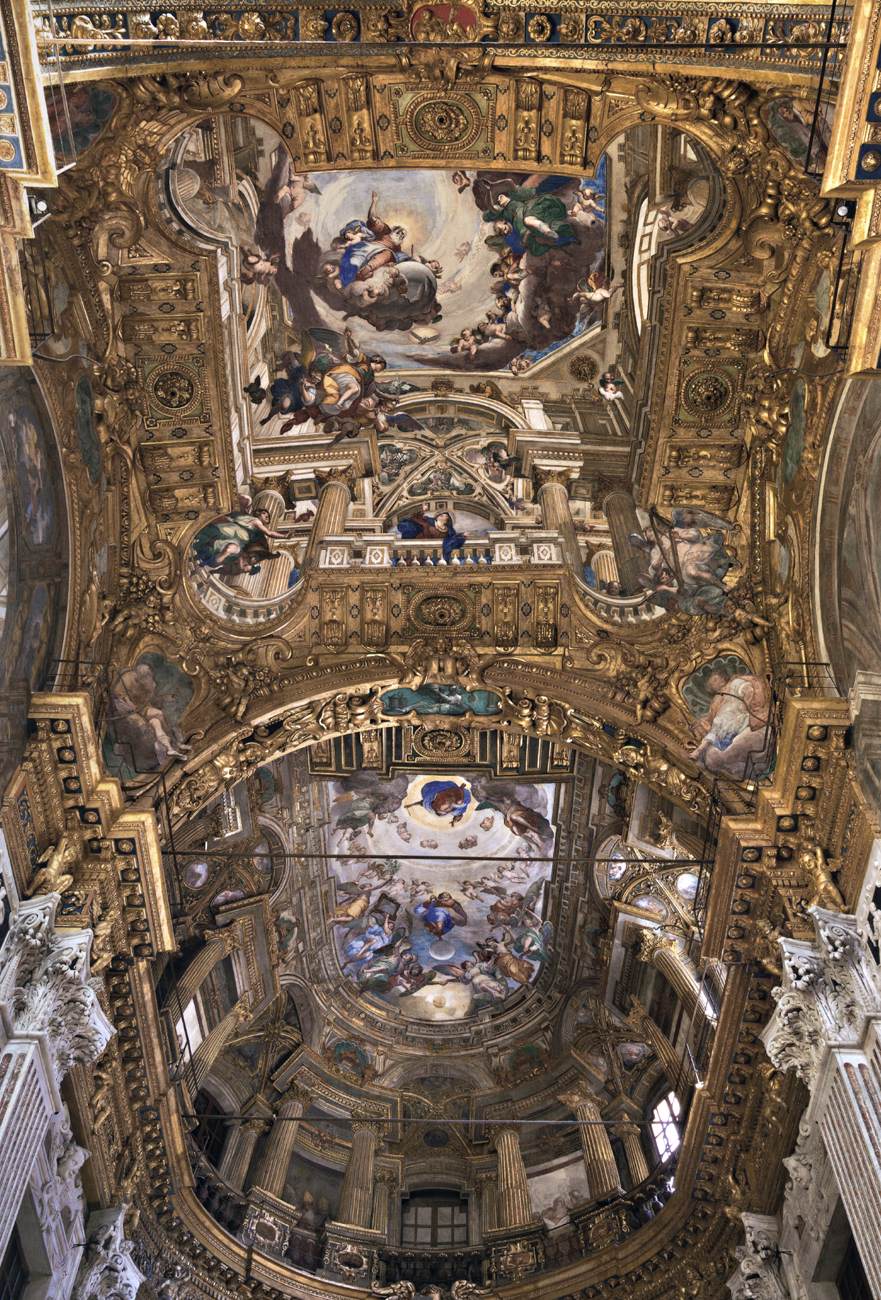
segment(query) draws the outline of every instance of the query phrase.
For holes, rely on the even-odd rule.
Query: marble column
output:
[[[687,1068],[671,1042],[648,1013],[645,1007],[636,997],[631,997],[631,1008],[627,1020],[641,1039],[648,1043],[663,1066],[669,1082],[684,1109],[689,1092]]]
[[[73,1065],[90,1065],[101,1056],[115,1030],[104,1014],[89,980],[90,931],[55,931],[55,914],[61,896],[51,893],[22,902],[14,914],[0,952],[0,1001],[4,1010],[0,1059],[0,1148],[3,1158],[3,1177],[0,1181],[0,1257],[4,1252],[39,1153],[44,1149],[52,1118],[63,1109],[60,1086]]]
[[[169,1010],[176,1020],[182,1015],[185,1008],[193,999],[201,986],[217,965],[237,947],[240,941],[240,928],[234,924],[220,931],[209,940],[194,956],[172,986],[163,1008]]]
[[[676,939],[653,928],[643,928],[640,934],[638,952],[639,960],[655,968],[668,982],[679,998],[686,1012],[694,1023],[706,1020],[715,1021],[706,992],[701,994],[700,984],[695,973],[686,960]]]
[[[374,1231],[381,1233],[390,1244],[393,1242],[396,1217],[395,1209],[398,1201],[398,1177],[392,1169],[382,1169],[376,1174],[373,1210],[372,1227]]]
[[[592,1097],[578,1091],[562,1094],[560,1100],[572,1109],[579,1123],[579,1129],[590,1200],[598,1200],[621,1193],[620,1176],[611,1143],[598,1106]]]
[[[189,1063],[188,1079],[193,1095],[197,1093],[208,1076],[214,1063],[218,1058],[237,1029],[247,1018],[250,1013],[249,998],[246,994],[239,1000],[199,1043]]]
[[[801,1122],[799,1147],[788,1163],[794,1193],[816,1185],[820,1154],[826,1157],[873,1296],[881,1297],[881,1253],[878,1249],[878,1227],[881,1215],[881,968],[869,948],[857,917],[816,907],[810,909],[815,932],[814,942],[781,937],[782,985],[774,990],[775,1009],[761,1036],[771,1062],[779,1071],[793,1070],[809,1090],[810,1100]],[[784,1223],[790,1217],[784,1204]]]
[[[379,1138],[379,1128],[375,1120],[355,1116],[352,1123],[353,1133],[352,1144],[343,1180],[337,1220],[344,1224],[370,1229],[372,1225],[374,1170],[375,1157]]]
[[[624,1118],[613,1129],[614,1134],[620,1139],[623,1144],[632,1185],[636,1186],[648,1178],[650,1172],[641,1139],[639,1126],[630,1119]]]
[[[498,1167],[497,1210],[497,1229],[505,1229],[529,1226],[535,1220],[532,1212],[525,1166],[520,1148],[519,1133],[516,1127],[508,1126],[495,1131],[494,1143],[497,1154]]]
[[[287,1175],[297,1138],[300,1120],[304,1113],[309,1099],[307,1094],[297,1087],[291,1087],[282,1099],[275,1116],[270,1133],[259,1162],[253,1184],[274,1196],[283,1199]]]
[[[352,468],[329,470],[320,491],[316,515],[313,521],[303,560],[304,567],[316,560],[322,543],[327,537],[338,536],[344,532],[349,506],[351,502],[351,486],[353,475]]]
[[[256,1117],[244,1121],[230,1129],[218,1169],[221,1178],[232,1188],[239,1191],[243,1190],[258,1139],[266,1130],[269,1124],[266,1119]]]
[[[564,561],[580,578],[582,570],[582,557],[570,505],[567,483],[570,476],[569,472],[561,470],[543,470],[539,468],[536,472],[539,485],[537,498],[541,511],[543,527],[560,533]]]

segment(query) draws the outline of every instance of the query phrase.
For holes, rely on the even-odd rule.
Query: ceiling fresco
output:
[[[240,273],[245,290],[271,285],[284,321],[301,334],[300,355],[285,362],[286,374],[275,381],[270,394],[286,425],[304,423],[316,402],[290,402],[304,376],[329,356],[346,359],[346,331],[352,335],[348,356],[365,355],[373,370],[456,369],[487,372],[507,368],[518,374],[598,324],[612,291],[605,203],[608,159],[603,157],[592,179],[514,172],[415,169],[296,172],[286,143],[255,118],[237,118],[220,134],[207,121],[176,146],[173,161],[163,178],[172,202],[197,231],[231,241],[238,249]]]
[[[329,848],[346,856],[333,863],[334,903],[329,917],[341,970],[364,993],[376,993],[407,1017],[429,1020],[459,1019],[505,1003],[512,993],[532,982],[552,952],[553,926],[547,919],[547,891],[553,872],[555,786],[548,784],[522,784],[451,772],[379,779],[365,772],[330,786]]]

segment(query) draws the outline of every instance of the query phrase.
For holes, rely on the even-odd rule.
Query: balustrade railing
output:
[[[343,535],[324,539],[319,552],[319,568],[386,569],[397,567],[411,567],[452,569],[482,566],[550,566],[563,564],[562,540],[556,531],[531,531],[528,535],[508,532],[490,532],[484,536],[468,540],[459,548],[445,552],[441,539],[403,540],[395,534]]]
[[[621,625],[636,625],[655,621],[666,616],[667,611],[655,604],[651,591],[643,591],[631,596],[614,596],[597,591],[583,583],[579,582],[579,591],[582,597],[597,615],[605,621]]]
[[[605,1202],[573,1208],[570,1221],[557,1227],[543,1229],[538,1255],[543,1273],[568,1265],[639,1230],[659,1214],[674,1192],[675,1155],[661,1164],[638,1186]],[[378,1257],[384,1283],[410,1282],[419,1289],[432,1284],[444,1286],[461,1279],[481,1284],[491,1272],[491,1254],[485,1246],[452,1247],[407,1247],[390,1245],[380,1249]],[[190,1136],[186,1139],[193,1171],[195,1196],[221,1227],[242,1241],[250,1202],[248,1196],[228,1186]],[[316,1272],[323,1264],[322,1221],[291,1225],[283,1258],[303,1269]]]

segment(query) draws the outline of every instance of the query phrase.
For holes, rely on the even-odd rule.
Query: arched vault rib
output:
[[[299,681],[271,700],[252,709],[246,725],[224,722],[211,729],[197,751],[167,781],[168,811],[174,823],[194,816],[224,788],[252,774],[260,765],[316,742],[358,730],[399,725],[401,718],[383,715],[381,693],[403,682],[401,668],[380,655],[364,660],[302,672]],[[697,816],[707,816],[711,796],[696,768],[673,737],[658,725],[639,724],[632,710],[603,698],[603,682],[576,681],[568,671],[517,659],[496,658],[481,677],[485,688],[499,691],[503,711],[495,716],[434,719],[434,725],[450,729],[463,722],[470,726],[511,729],[576,745],[589,755],[629,770],[657,793],[670,798]]]

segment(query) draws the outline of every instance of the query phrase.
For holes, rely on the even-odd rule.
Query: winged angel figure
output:
[[[373,1283],[372,1290],[375,1295],[388,1297],[392,1300],[445,1300],[444,1290],[432,1284],[418,1294],[413,1283],[407,1281],[403,1281],[387,1286],[377,1283]],[[498,1297],[498,1293],[493,1288],[482,1288],[471,1282],[461,1280],[453,1283],[450,1293],[451,1300],[478,1300],[482,1297]]]

